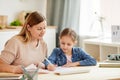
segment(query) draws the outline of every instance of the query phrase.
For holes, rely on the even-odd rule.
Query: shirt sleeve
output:
[[[49,55],[48,59],[52,64],[56,64],[55,61],[56,63],[56,58],[57,54],[56,56],[57,51],[56,47],[52,52],[50,56]],[[46,60],[44,62],[46,68],[49,63],[47,60]]]
[[[79,53],[82,59],[81,58],[80,65],[83,66],[89,66],[96,65],[96,61],[93,57],[83,50],[81,49],[79,49]]]
[[[5,62],[8,64],[11,64],[15,59],[17,54],[17,50],[18,46],[17,45],[17,41],[16,40],[12,38],[12,39],[9,40],[5,43],[4,50],[1,51],[1,53],[0,58]]]

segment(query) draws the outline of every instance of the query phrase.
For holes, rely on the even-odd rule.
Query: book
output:
[[[101,62],[99,63],[99,67],[107,67],[116,68],[120,68],[120,61],[111,60],[107,60],[103,62]]]

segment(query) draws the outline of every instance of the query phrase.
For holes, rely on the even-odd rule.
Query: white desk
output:
[[[94,67],[88,67],[91,68],[91,71],[87,73],[76,74],[66,75],[62,75],[48,74],[39,74],[38,79],[39,80],[120,80],[120,68],[100,68],[96,66],[92,66]],[[5,75],[9,75],[11,74],[5,73],[4,74]],[[0,77],[2,75],[3,76],[3,73],[0,73]],[[19,74],[15,74],[13,75],[17,75]]]
[[[39,80],[107,80],[116,79],[120,80],[120,68],[102,68],[92,67],[91,71],[88,73],[77,74],[67,75],[61,75],[47,74],[40,74],[39,76]]]

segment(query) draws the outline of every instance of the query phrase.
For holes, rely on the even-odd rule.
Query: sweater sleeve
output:
[[[8,64],[10,64],[14,61],[17,54],[17,49],[18,45],[17,47],[17,41],[13,38],[12,38],[6,42],[4,48],[5,49],[1,51],[1,53],[0,58],[5,62]]]

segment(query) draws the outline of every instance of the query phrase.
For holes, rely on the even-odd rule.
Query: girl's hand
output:
[[[54,71],[55,70],[57,66],[53,64],[48,64],[47,69],[51,71]]]
[[[21,66],[22,65],[17,65],[19,66],[12,66],[11,71],[12,73],[19,74],[23,73]]]
[[[80,65],[80,63],[78,62],[70,62],[62,66],[65,67],[74,67]]]

